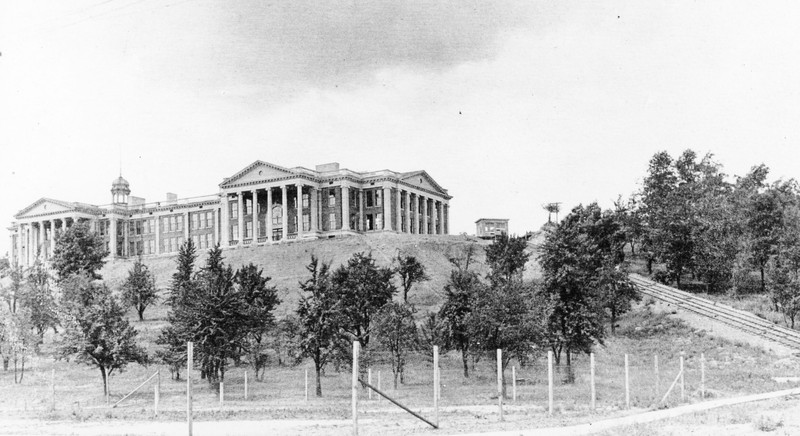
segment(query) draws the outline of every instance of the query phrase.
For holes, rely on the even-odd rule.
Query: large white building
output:
[[[11,261],[14,265],[29,266],[38,258],[45,260],[52,256],[56,234],[76,222],[86,222],[105,239],[110,257],[148,256],[175,253],[184,241],[191,238],[199,249],[207,249],[218,243],[223,249],[370,232],[392,232],[418,234],[449,234],[449,201],[452,197],[424,171],[399,173],[392,171],[357,172],[340,168],[338,163],[319,165],[313,170],[301,167],[286,168],[257,160],[230,177],[225,178],[219,186],[219,193],[210,196],[180,199],[169,192],[164,201],[146,203],[144,199],[132,196],[129,182],[120,177],[112,183],[112,204],[100,206],[42,198],[17,213],[10,227]]]

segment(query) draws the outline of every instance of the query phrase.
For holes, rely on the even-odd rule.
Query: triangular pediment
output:
[[[295,175],[295,173],[288,169],[272,164],[258,160],[246,167],[230,177],[224,180],[221,187],[256,181],[267,180]]]
[[[46,198],[41,198],[29,206],[23,209],[15,215],[16,219],[24,218],[30,216],[34,216],[53,213],[74,211],[77,207],[72,203]]]
[[[444,196],[448,196],[447,190],[443,188],[429,175],[424,171],[415,171],[417,172],[405,173],[401,178],[402,181],[411,185],[427,190],[436,192]]]

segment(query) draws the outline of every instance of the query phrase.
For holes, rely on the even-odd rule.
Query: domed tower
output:
[[[128,201],[128,196],[130,193],[129,182],[120,175],[112,184],[112,190],[111,188],[112,198],[112,203],[115,205],[127,205]]]

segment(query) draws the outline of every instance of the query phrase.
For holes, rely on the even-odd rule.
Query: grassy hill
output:
[[[279,289],[282,303],[277,312],[278,317],[294,310],[300,295],[298,284],[309,276],[305,268],[313,254],[323,261],[330,262],[334,268],[346,262],[356,252],[371,252],[379,265],[390,265],[398,253],[414,256],[424,265],[431,280],[418,285],[412,292],[409,299],[416,304],[422,313],[429,309],[438,307],[441,302],[440,295],[452,268],[447,258],[473,244],[477,245],[475,270],[482,274],[488,272],[483,248],[490,243],[473,237],[456,235],[439,236],[421,235],[371,234],[339,238],[292,242],[291,243],[233,249],[224,251],[225,262],[236,268],[251,262],[260,267]],[[176,266],[176,255],[143,259],[155,274],[159,288],[166,289]],[[113,289],[119,289],[133,263],[132,259],[109,262],[100,273]],[[526,280],[539,275],[539,265],[535,260],[534,245],[530,244],[532,256],[526,268]],[[161,318],[165,310],[162,306],[147,310],[148,317]],[[201,266],[206,258],[204,253],[198,258],[197,267]]]

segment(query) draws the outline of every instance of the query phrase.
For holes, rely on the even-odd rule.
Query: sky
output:
[[[638,190],[651,156],[663,149],[675,156],[688,148],[713,155],[729,175],[742,175],[761,162],[771,168],[771,179],[800,178],[800,5],[795,2],[687,1],[385,1],[125,0],[30,0],[0,3],[0,207],[2,248],[8,245],[7,227],[17,212],[42,197],[96,204],[111,203],[111,182],[121,173],[131,183],[132,195],[158,202],[169,192],[188,197],[218,193],[220,181],[259,159],[289,168],[335,162],[354,171],[424,169],[452,195],[450,232],[474,234],[478,217],[509,218],[512,234],[538,229],[548,218],[542,204],[561,201],[564,213],[579,203],[599,202],[604,208]]]

